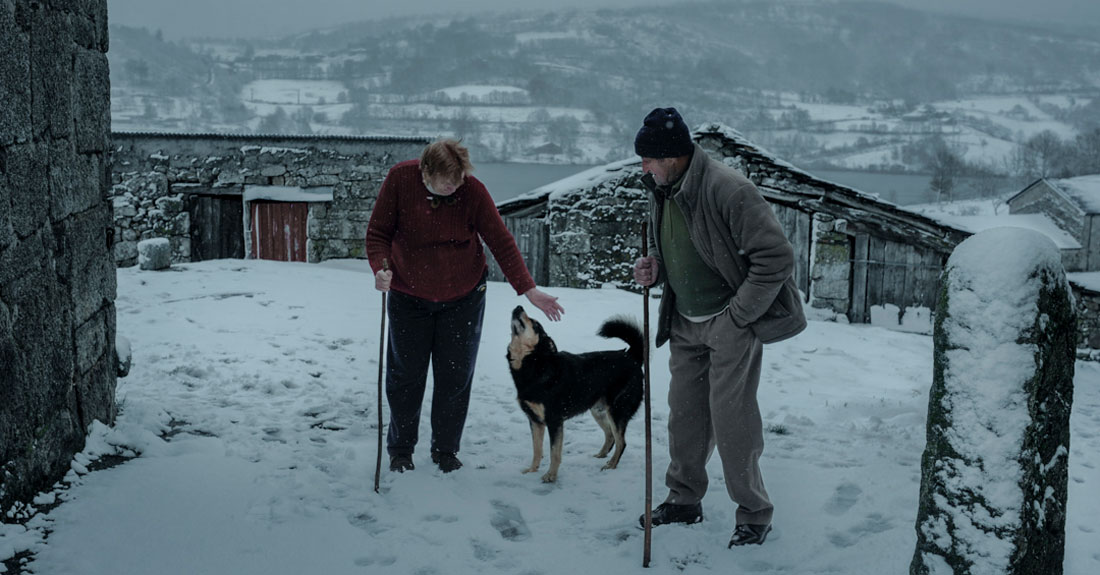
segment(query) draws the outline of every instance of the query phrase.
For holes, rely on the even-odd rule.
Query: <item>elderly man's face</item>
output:
[[[650,158],[642,157],[642,163],[643,173],[651,173],[657,185],[663,186],[668,185],[676,181],[683,174],[677,173],[676,166],[678,158]]]

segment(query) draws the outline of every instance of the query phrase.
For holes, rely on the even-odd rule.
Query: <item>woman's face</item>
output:
[[[461,179],[454,181],[445,176],[438,176],[422,173],[423,184],[434,194],[441,196],[451,196],[462,184],[464,180]]]

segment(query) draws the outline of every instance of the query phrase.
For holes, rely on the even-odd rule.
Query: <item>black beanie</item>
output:
[[[692,155],[694,151],[694,144],[687,126],[675,108],[656,108],[645,117],[642,128],[638,132],[635,139],[635,151],[637,155],[646,158],[665,158]]]

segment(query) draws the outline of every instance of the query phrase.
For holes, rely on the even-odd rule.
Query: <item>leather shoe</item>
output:
[[[701,503],[697,503],[693,504],[682,504],[663,503],[659,505],[652,511],[651,520],[653,526],[657,526],[672,523],[692,524],[700,522],[703,519]],[[645,515],[639,516],[639,522],[643,529],[645,525]]]
[[[764,543],[767,535],[772,529],[770,525],[763,525],[743,524],[736,527],[730,539],[728,547],[748,545],[752,544],[757,545]]]

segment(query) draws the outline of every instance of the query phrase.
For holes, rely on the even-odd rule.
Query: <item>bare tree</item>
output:
[[[1064,150],[1062,141],[1053,131],[1045,130],[1028,139],[1024,147],[1028,160],[1026,164],[1029,168],[1031,175],[1037,178],[1042,178],[1058,176],[1059,168],[1064,166]]]
[[[963,159],[941,138],[935,138],[934,147],[927,166],[933,174],[929,186],[937,202],[951,201],[959,176],[961,176],[965,166]]]

